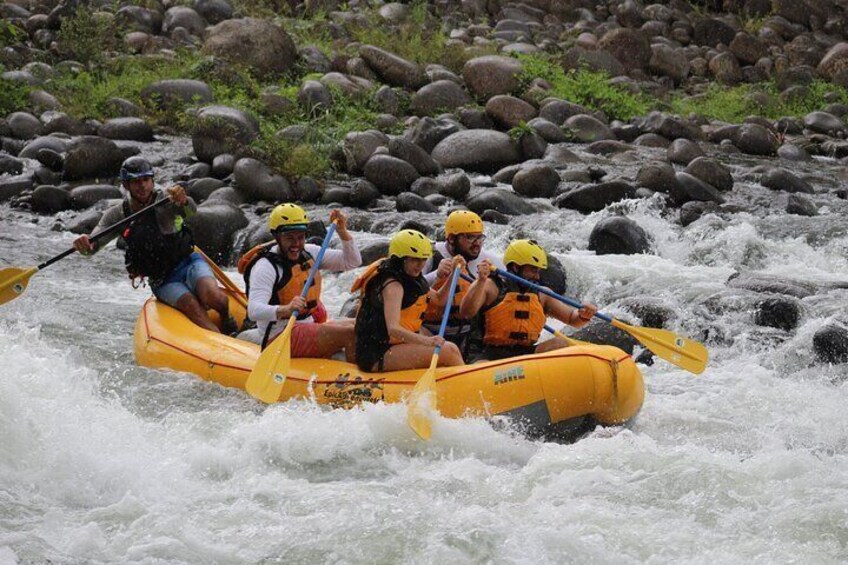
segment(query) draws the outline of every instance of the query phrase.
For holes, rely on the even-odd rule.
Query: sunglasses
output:
[[[482,234],[460,234],[460,236],[473,243],[480,242],[482,243],[486,239],[486,235]]]

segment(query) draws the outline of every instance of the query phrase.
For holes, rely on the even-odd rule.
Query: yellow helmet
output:
[[[304,209],[292,203],[285,203],[274,208],[269,219],[269,228],[271,232],[280,231],[307,230],[309,219]]]
[[[483,223],[479,215],[471,211],[465,210],[452,211],[448,217],[445,226],[445,231],[446,237],[453,235],[468,233],[483,233]]]
[[[545,269],[547,268],[547,257],[545,252],[535,241],[526,239],[512,241],[508,246],[503,257],[503,261],[506,266],[513,262],[519,265],[528,265]]]
[[[390,242],[389,249],[389,256],[402,258],[407,257],[422,259],[426,259],[432,257],[432,245],[429,239],[421,233],[415,230],[407,229],[400,231],[394,235]]]

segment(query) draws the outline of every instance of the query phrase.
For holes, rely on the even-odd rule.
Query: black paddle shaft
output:
[[[92,243],[112,233],[128,224],[138,217],[163,204],[170,201],[167,197],[159,200],[139,211],[134,213],[120,221],[106,228],[89,238]],[[77,251],[72,246],[71,248],[57,255],[37,266],[38,271],[43,269]]]

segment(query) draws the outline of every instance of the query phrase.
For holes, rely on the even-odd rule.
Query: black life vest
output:
[[[423,322],[424,315],[427,305],[427,297],[431,288],[422,274],[414,278],[403,272],[402,259],[390,258],[383,261],[377,268],[377,272],[365,282],[356,319],[356,343],[357,357],[362,353],[366,355],[375,351],[384,352],[391,344],[387,328],[381,294],[386,285],[392,280],[400,282],[403,287],[403,296],[401,306],[402,324],[412,331],[417,331]],[[404,322],[404,318],[410,318],[410,314],[417,319]]]
[[[133,277],[147,277],[152,285],[160,284],[175,268],[194,251],[194,242],[190,231],[183,221],[185,217],[182,213],[175,220],[175,233],[168,234],[162,233],[158,223],[156,209],[135,219],[125,228],[121,236],[126,243],[125,264],[128,273]],[[123,203],[123,212],[126,218],[133,213],[129,200],[125,199]],[[162,197],[157,190],[155,198]]]

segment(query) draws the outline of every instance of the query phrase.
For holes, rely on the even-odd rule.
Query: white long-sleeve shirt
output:
[[[250,289],[248,301],[248,316],[257,323],[260,334],[264,336],[269,324],[277,320],[277,306],[270,304],[278,274],[277,267],[270,261],[263,257],[256,262],[250,272]],[[359,249],[352,240],[342,241],[342,249],[327,249],[319,269],[325,271],[340,272],[350,270],[360,266],[362,261]],[[305,251],[315,259],[320,251],[320,246],[312,244],[305,244]],[[276,323],[268,340],[285,330],[285,323]],[[269,250],[274,253],[279,253],[279,246],[275,245]],[[313,322],[312,316],[300,322]]]

